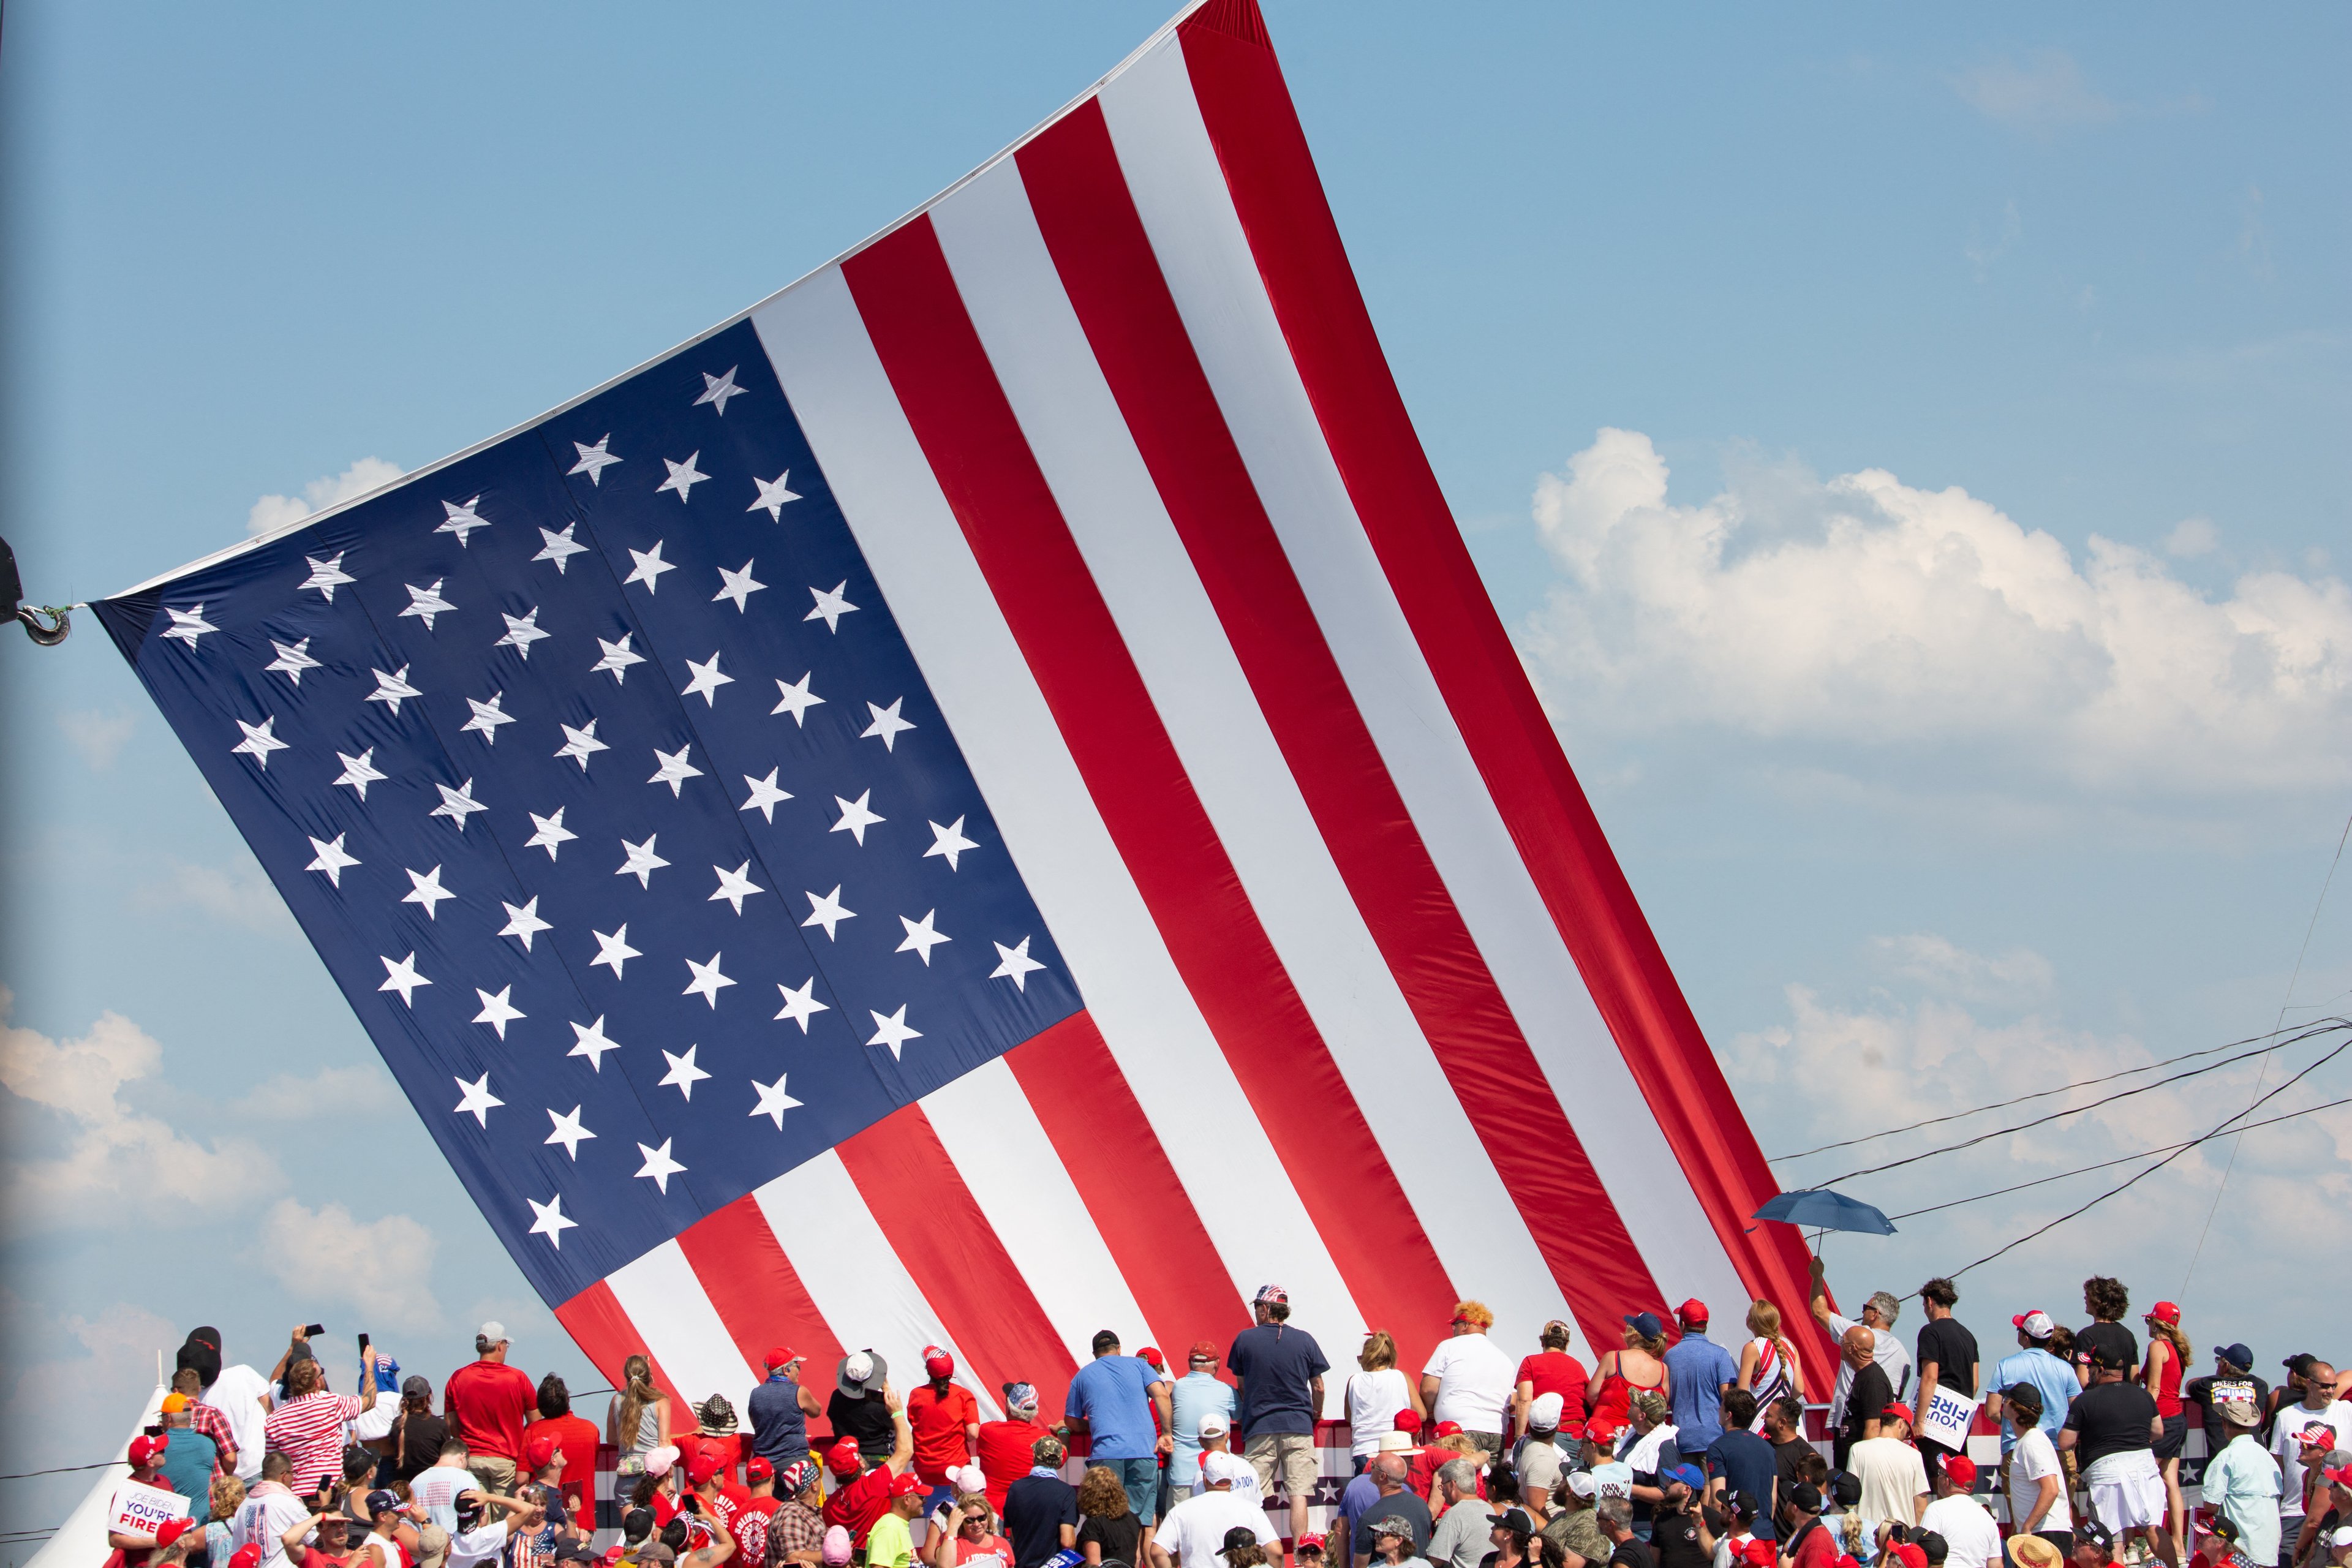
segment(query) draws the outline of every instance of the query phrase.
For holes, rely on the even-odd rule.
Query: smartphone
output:
[[[143,1429],[143,1435],[152,1437],[163,1436],[166,1428],[160,1423],[147,1426]]]
[[[363,1357],[371,1344],[371,1338],[368,1332],[361,1331],[357,1336],[358,1347]]]
[[[307,1326],[304,1331],[305,1338],[317,1338],[325,1332],[324,1325],[318,1323],[313,1323]]]

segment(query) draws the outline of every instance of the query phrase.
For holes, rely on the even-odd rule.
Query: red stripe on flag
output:
[[[845,1352],[782,1247],[756,1198],[749,1194],[709,1215],[676,1237],[682,1252],[744,1360],[756,1374],[764,1375],[766,1351],[780,1347],[793,1350],[817,1365],[834,1364]]]
[[[1787,1303],[1808,1300],[1809,1277],[1801,1239],[1786,1226],[1747,1227],[1753,1210],[1779,1189],[1599,826],[1483,587],[1407,415],[1358,289],[1278,65],[1271,50],[1226,20],[1252,0],[1222,0],[1215,26],[1192,18],[1178,29],[1192,90],[1276,317],[1350,499],[1472,756],[1625,1060],[1728,1256],[1752,1295]],[[1802,1334],[1810,1375],[1826,1379],[1833,1366],[1825,1338]]]
[[[964,308],[928,216],[919,217],[851,258],[842,268],[885,371],[1129,870],[1269,1141],[1366,1321],[1404,1334],[1448,1320],[1454,1299],[1443,1267],[1251,906],[1051,494]]]
[[[835,1150],[881,1230],[880,1241],[894,1253],[985,1387],[1020,1381],[1034,1383],[1056,1409],[1076,1364],[966,1184],[920,1106],[909,1103],[837,1146]],[[840,1223],[835,1216],[812,1216],[812,1224]]]
[[[649,1351],[635,1325],[606,1283],[601,1279],[553,1310],[554,1315],[590,1361],[618,1389],[625,1389],[625,1363],[631,1354],[645,1353],[652,1366],[654,1382],[670,1399],[674,1409],[684,1410],[688,1403]]]
[[[1156,1339],[1171,1359],[1201,1338],[1225,1343],[1253,1321],[1169,1159],[1090,1016],[1082,1009],[1017,1047],[1004,1058],[1055,1151]]]
[[[1576,1317],[1588,1325],[1609,1325],[1629,1310],[1668,1314],[1666,1302],[1556,1097],[1528,1092],[1546,1079],[1410,816],[1260,500],[1192,344],[1126,184],[1098,100],[1088,100],[1022,149],[1016,158],[1042,234],[1108,384],[1338,869],[1482,1144]],[[1408,1347],[1404,1363],[1416,1365],[1428,1344]]]

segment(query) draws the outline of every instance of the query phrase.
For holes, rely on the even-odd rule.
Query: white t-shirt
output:
[[[228,1421],[232,1436],[238,1449],[236,1474],[249,1484],[258,1476],[264,1455],[266,1414],[257,1401],[270,1390],[268,1381],[249,1366],[239,1364],[223,1368],[218,1378],[199,1394],[199,1401],[221,1410]]]
[[[2304,1427],[2315,1422],[2326,1422],[2336,1431],[2336,1448],[2352,1447],[2352,1405],[2338,1399],[2319,1411],[2309,1410],[2299,1404],[2281,1409],[2274,1419],[2271,1450],[2282,1471],[2281,1517],[2300,1519],[2305,1515],[2304,1489],[2305,1468],[2301,1461],[2299,1435]]]
[[[447,1551],[446,1568],[474,1568],[477,1563],[498,1562],[509,1532],[508,1521],[501,1519],[494,1522],[479,1526],[474,1531],[452,1534]]]
[[[436,1464],[417,1474],[410,1482],[411,1501],[425,1506],[431,1522],[439,1525],[454,1538],[457,1535],[455,1503],[457,1494],[478,1485],[470,1469]]]
[[[1630,1431],[1625,1435],[1633,1439],[1622,1457],[1628,1468],[1635,1472],[1654,1474],[1659,1470],[1658,1458],[1663,1447],[1678,1439],[1678,1430],[1672,1423],[1663,1423],[1645,1433],[1634,1437]]]
[[[1441,1341],[1423,1369],[1423,1374],[1439,1377],[1440,1385],[1431,1417],[1434,1422],[1454,1421],[1466,1432],[1498,1434],[1506,1429],[1505,1414],[1516,1391],[1517,1365],[1483,1333],[1456,1335]]]
[[[2060,1480],[2057,1495],[2036,1531],[2072,1532],[2073,1526],[2069,1493],[2057,1452],[2049,1434],[2036,1426],[2019,1438],[2011,1456],[2009,1499],[2012,1525],[2020,1530],[2034,1506],[2042,1479],[2055,1476]]]
[[[231,1534],[236,1548],[257,1545],[261,1552],[261,1568],[278,1568],[287,1562],[283,1540],[284,1532],[311,1517],[309,1506],[281,1486],[260,1495],[249,1495],[233,1518]]]
[[[1410,1405],[1409,1386],[1404,1372],[1393,1367],[1354,1373],[1346,1385],[1347,1413],[1352,1434],[1351,1455],[1360,1457],[1377,1453],[1381,1436],[1393,1429],[1396,1414]]]
[[[1874,1363],[1884,1370],[1897,1400],[1904,1399],[1912,1371],[1910,1357],[1893,1332],[1874,1328]],[[1846,1403],[1855,1374],[1855,1369],[1840,1355],[1837,1381],[1827,1420],[1833,1428],[1842,1425],[1844,1419]],[[1828,1321],[1832,1336],[1841,1340],[1856,1323],[1832,1312]]]
[[[1921,1514],[1921,1528],[1942,1534],[1948,1544],[1947,1568],[1984,1568],[2001,1560],[2003,1553],[1999,1527],[1989,1511],[1970,1495],[1958,1494],[1932,1501]]]
[[[1252,1529],[1260,1545],[1273,1545],[1279,1540],[1268,1528],[1264,1507],[1230,1491],[1200,1491],[1174,1507],[1160,1521],[1154,1538],[1157,1544],[1177,1558],[1181,1568],[1224,1568],[1223,1560],[1216,1554],[1222,1550],[1226,1531],[1239,1525]],[[454,1562],[454,1546],[451,1568],[463,1568]]]
[[[1921,1455],[1908,1444],[1888,1436],[1857,1441],[1850,1448],[1848,1468],[1861,1480],[1861,1497],[1855,1511],[1873,1526],[1892,1521],[1911,1525],[1916,1521],[1916,1498],[1930,1491]]]

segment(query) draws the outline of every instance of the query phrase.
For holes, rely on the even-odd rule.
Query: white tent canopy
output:
[[[128,1445],[148,1426],[157,1423],[167,1387],[159,1381],[119,1448],[118,1460],[100,1471],[91,1489],[68,1515],[52,1537],[27,1563],[25,1568],[99,1568],[110,1553],[106,1528],[108,1505],[116,1487],[131,1474],[127,1458]]]

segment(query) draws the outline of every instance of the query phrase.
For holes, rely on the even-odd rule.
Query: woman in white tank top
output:
[[[1396,1347],[1391,1335],[1384,1330],[1374,1330],[1368,1335],[1359,1357],[1360,1371],[1349,1376],[1345,1390],[1345,1407],[1351,1432],[1351,1450],[1356,1473],[1361,1473],[1369,1458],[1378,1451],[1382,1434],[1394,1429],[1397,1412],[1409,1408],[1423,1414],[1418,1394],[1403,1373],[1395,1367]]]
[[[1781,1321],[1777,1306],[1768,1300],[1754,1300],[1745,1320],[1748,1330],[1754,1337],[1742,1347],[1737,1386],[1754,1394],[1759,1412],[1750,1430],[1762,1432],[1764,1410],[1782,1396],[1805,1397],[1802,1371],[1792,1346],[1780,1335]]]

